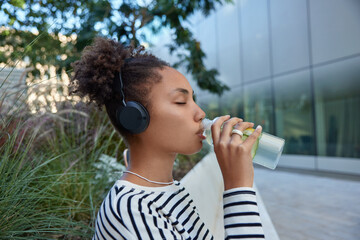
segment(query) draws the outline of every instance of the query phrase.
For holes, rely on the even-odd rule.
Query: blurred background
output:
[[[360,128],[357,124],[360,120],[360,2],[356,0],[339,1],[335,0],[298,0],[292,1],[274,0],[272,1],[238,1],[223,6],[206,18],[198,14],[191,19],[193,30],[207,56],[205,61],[206,66],[216,68],[219,72],[219,79],[231,88],[220,97],[196,88],[199,103],[211,117],[222,114],[232,114],[263,126],[264,131],[286,139],[284,155],[278,166],[325,171],[333,171],[360,175]]]
[[[116,1],[66,1],[20,0],[15,1],[0,1],[0,102],[1,130],[0,144],[0,239],[88,239],[92,236],[94,219],[103,198],[123,169],[122,152],[125,146],[121,138],[112,128],[105,114],[99,114],[98,108],[75,96],[69,96],[68,84],[72,71],[71,63],[78,59],[82,50],[98,35],[109,37],[128,45],[143,45],[155,55],[169,62],[187,77],[195,91],[196,100],[210,119],[227,113],[263,126],[264,131],[286,139],[285,148],[277,169],[273,172],[257,166],[254,180],[278,235],[272,239],[358,239],[360,231],[360,126],[360,0],[225,0],[210,0],[164,1],[160,0]],[[212,150],[205,143],[202,151],[192,156],[179,155],[174,165],[174,179],[180,179],[198,162]]]

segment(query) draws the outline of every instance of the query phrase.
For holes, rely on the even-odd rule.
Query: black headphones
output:
[[[116,91],[121,94],[122,98],[122,104],[116,110],[116,120],[118,124],[128,131],[133,134],[137,134],[145,131],[149,124],[150,120],[150,116],[146,108],[140,103],[135,101],[131,101],[125,102],[125,96],[123,90],[123,84],[121,75],[121,71],[117,74],[119,82],[115,77],[114,83]]]

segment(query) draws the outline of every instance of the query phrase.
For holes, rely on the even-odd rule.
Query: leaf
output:
[[[15,23],[16,19],[14,18],[10,18],[9,25],[11,26]]]
[[[15,7],[21,8],[24,9],[25,1],[26,0],[10,0],[9,3],[10,4],[14,6]]]
[[[217,80],[217,75],[205,67],[204,62],[206,55],[202,50],[200,42],[196,41],[191,30],[184,26],[184,22],[196,11],[202,11],[206,16],[224,1],[220,0],[189,0],[185,1],[163,0],[153,0],[147,4],[129,0],[124,0],[120,5],[116,6],[109,0],[72,1],[68,0],[63,1],[19,0],[10,0],[10,7],[1,9],[9,19],[1,33],[0,46],[11,46],[12,52],[6,57],[2,55],[0,61],[14,66],[20,59],[30,59],[30,67],[34,67],[38,64],[49,65],[54,65],[59,73],[63,70],[71,70],[70,63],[80,58],[82,50],[88,45],[92,43],[93,38],[101,33],[104,37],[114,38],[124,44],[137,46],[146,39],[142,29],[149,29],[155,34],[166,28],[173,34],[173,41],[167,46],[171,55],[180,53],[178,62],[174,64],[174,67],[184,66],[197,82],[202,89],[221,94],[228,88]],[[70,38],[72,34],[76,34],[76,39],[69,42],[61,42],[59,35]],[[35,45],[25,47],[39,36],[33,33],[38,31],[42,35],[41,39],[37,39]],[[21,19],[17,19],[16,11],[25,8]],[[65,61],[57,56],[67,55]],[[98,33],[94,26],[101,26]],[[230,0],[224,2],[231,2]]]

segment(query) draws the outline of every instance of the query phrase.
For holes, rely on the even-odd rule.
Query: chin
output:
[[[182,152],[178,152],[181,154],[188,155],[192,155],[197,153],[201,151],[203,144],[201,140],[198,144],[195,144],[188,148],[184,151]]]

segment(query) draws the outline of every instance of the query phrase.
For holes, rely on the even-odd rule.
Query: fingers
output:
[[[259,125],[258,125],[254,132],[243,142],[243,144],[245,147],[252,148],[252,147],[256,141],[257,139],[260,135],[262,131],[262,127]]]
[[[228,115],[217,118],[211,127],[213,141],[214,145],[219,143],[221,141],[225,143],[231,142],[239,144],[242,144],[242,139],[240,135],[236,134],[231,134],[232,129],[235,128],[241,131],[243,131],[254,126],[254,123],[250,122],[245,122],[240,118],[234,117],[230,119],[230,115]],[[243,142],[244,146],[250,149],[255,142],[259,136],[262,130],[261,126],[258,126],[256,130]],[[221,130],[221,125],[223,127]]]
[[[216,119],[214,123],[213,123],[211,127],[212,135],[213,142],[214,144],[219,142],[220,137],[221,127],[224,122],[230,118],[230,115],[225,115],[227,116],[223,116]]]
[[[225,142],[229,142],[229,141],[231,137],[231,132],[235,125],[236,125],[243,121],[241,118],[234,117],[225,122],[222,130],[220,136],[221,140]]]
[[[241,122],[237,124],[236,124],[234,128],[239,130],[243,132],[245,130],[248,128],[252,128],[254,125],[254,123],[250,122]],[[242,137],[238,134],[231,134],[231,141],[236,141],[236,143],[242,143]]]
[[[233,127],[235,128],[242,131],[246,130],[248,128],[252,128],[254,125],[254,123],[250,122],[241,122],[237,124]]]

